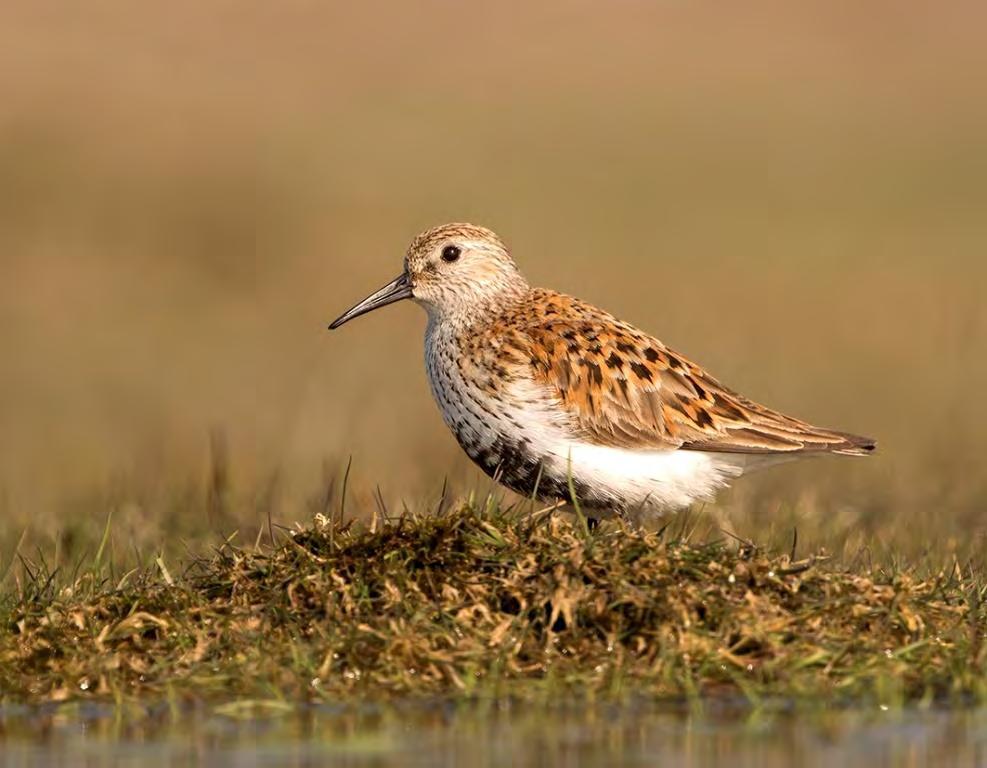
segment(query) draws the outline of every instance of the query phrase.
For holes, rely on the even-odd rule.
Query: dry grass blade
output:
[[[440,515],[379,521],[374,531],[322,517],[314,528],[296,531],[278,548],[244,551],[229,545],[174,577],[162,564],[112,584],[93,570],[60,585],[43,564],[32,566],[20,598],[8,598],[0,640],[0,686],[7,697],[28,700],[180,690],[196,695],[315,698],[508,695],[549,698],[560,692],[596,697],[717,695],[781,696],[807,700],[873,699],[892,703],[932,696],[953,700],[984,697],[982,583],[974,573],[955,570],[925,579],[912,569],[842,571],[813,556],[797,562],[752,547],[665,541],[659,534],[606,524],[589,533],[580,522],[547,510],[535,520],[512,510],[465,507]]]

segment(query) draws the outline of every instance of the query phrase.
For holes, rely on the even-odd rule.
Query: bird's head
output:
[[[470,224],[454,223],[432,228],[418,235],[406,251],[403,273],[337,318],[329,327],[333,329],[358,316],[399,300],[409,298],[424,307],[432,318],[467,319],[496,307],[524,292],[528,287],[503,242],[490,230]]]

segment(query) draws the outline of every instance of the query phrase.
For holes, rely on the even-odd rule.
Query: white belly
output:
[[[613,499],[614,506],[629,510],[638,509],[644,512],[662,513],[687,507],[698,501],[711,501],[717,491],[725,487],[731,479],[741,474],[741,468],[723,459],[718,454],[687,450],[639,451],[576,443],[562,443],[553,448],[557,467],[568,467],[570,462],[561,453],[571,454],[571,474],[584,485],[598,489],[600,495]]]
[[[696,502],[712,500],[715,493],[744,471],[743,461],[728,454],[687,450],[639,450],[598,445],[579,440],[566,420],[560,404],[547,400],[544,392],[525,382],[517,387],[518,400],[525,403],[526,422],[540,425],[533,431],[532,451],[541,455],[546,471],[572,478],[582,487],[593,489],[589,497],[596,506],[601,502],[621,510],[637,510],[658,514],[687,507]]]

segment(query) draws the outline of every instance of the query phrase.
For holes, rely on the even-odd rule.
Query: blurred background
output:
[[[449,220],[469,220],[499,231],[531,281],[573,293],[645,328],[755,399],[817,423],[878,437],[881,453],[869,460],[818,460],[750,476],[697,516],[698,525],[785,547],[798,529],[800,550],[826,547],[848,557],[884,552],[981,558],[985,548],[987,388],[987,88],[986,9],[975,2],[678,2],[452,3],[171,2],[165,5],[103,0],[77,4],[12,0],[0,10],[0,563],[35,546],[66,562],[99,540],[109,515],[117,553],[197,550],[239,529],[241,537],[339,505],[346,464],[348,515],[436,505],[447,478],[451,495],[492,490],[445,430],[428,390],[422,363],[423,312],[409,303],[392,307],[328,334],[325,323],[397,273],[406,245],[419,230]]]

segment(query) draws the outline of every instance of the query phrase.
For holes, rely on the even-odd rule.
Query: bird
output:
[[[488,228],[466,223],[449,223],[429,229],[415,237],[405,253],[403,273],[333,320],[330,330],[390,303],[409,299],[426,310],[425,365],[430,388],[444,421],[470,459],[499,483],[521,495],[582,510],[593,519],[617,517],[646,521],[710,500],[733,480],[755,469],[798,458],[828,454],[858,456],[874,453],[877,444],[870,438],[812,425],[760,404],[723,385],[706,370],[647,333],[589,303],[552,290],[529,286],[501,238]]]

